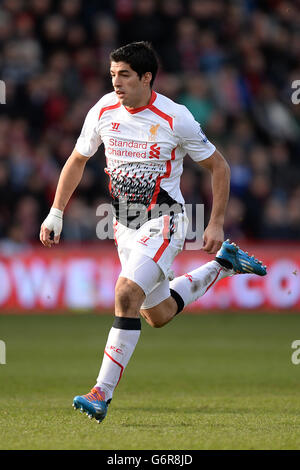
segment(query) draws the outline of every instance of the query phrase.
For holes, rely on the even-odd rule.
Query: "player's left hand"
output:
[[[209,254],[216,254],[217,252],[220,248],[224,240],[224,236],[223,225],[213,223],[209,223],[203,234],[203,245],[202,249],[205,251]]]

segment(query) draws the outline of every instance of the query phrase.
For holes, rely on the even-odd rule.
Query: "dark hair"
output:
[[[158,60],[155,52],[149,42],[141,41],[139,42],[133,42],[117,49],[111,52],[110,57],[110,61],[119,62],[126,62],[138,75],[140,79],[147,72],[152,72],[152,78],[150,84],[151,89],[157,73],[158,67]]]

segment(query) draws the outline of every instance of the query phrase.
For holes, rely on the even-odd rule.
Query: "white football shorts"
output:
[[[125,277],[135,282],[142,288],[145,293],[146,297],[142,307],[144,309],[153,307],[170,296],[169,283],[169,278],[172,274],[171,267],[175,258],[183,249],[188,223],[188,219],[185,213],[181,213],[173,215],[164,215],[160,217],[152,219],[146,222],[138,229],[132,229],[125,226],[114,219],[114,236],[122,268],[120,276]]]

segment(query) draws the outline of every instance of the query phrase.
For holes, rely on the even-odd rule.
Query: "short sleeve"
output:
[[[102,142],[101,138],[98,131],[98,106],[95,105],[93,108],[91,108],[86,117],[82,128],[81,133],[76,143],[75,148],[78,152],[84,156],[89,157],[93,156]]]
[[[215,152],[216,148],[207,138],[201,128],[200,124],[195,120],[193,116],[188,109],[184,106],[180,104],[180,113],[176,116],[174,128],[175,131],[178,135],[180,144],[182,148],[193,160],[197,162],[205,159],[211,156]]]

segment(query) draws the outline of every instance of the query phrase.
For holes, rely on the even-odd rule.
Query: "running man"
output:
[[[114,227],[115,239],[122,268],[115,289],[115,318],[107,340],[102,363],[96,383],[89,394],[74,397],[73,406],[100,422],[104,419],[115,388],[119,382],[137,344],[141,330],[141,315],[152,327],[162,327],[175,317],[187,305],[197,300],[218,280],[239,273],[254,273],[262,276],[266,274],[266,268],[258,261],[228,241],[224,242],[223,226],[230,185],[230,169],[224,158],[208,140],[188,109],[153,91],[153,85],[158,67],[157,58],[151,46],[144,42],[135,42],[113,51],[110,56],[110,70],[114,91],[103,96],[89,111],[74,149],[61,172],[53,204],[49,214],[41,226],[40,240],[47,247],[58,244],[63,222],[63,212],[72,194],[80,182],[87,160],[94,155],[101,144],[105,145],[106,171],[110,179],[109,186],[114,214]],[[182,171],[183,159],[186,154],[211,173],[213,202],[210,219],[203,236],[203,251],[216,255],[215,259],[196,269],[170,281],[170,269],[175,257],[183,248],[188,222],[180,189],[180,178]],[[135,207],[144,207],[144,212],[137,223]]]

